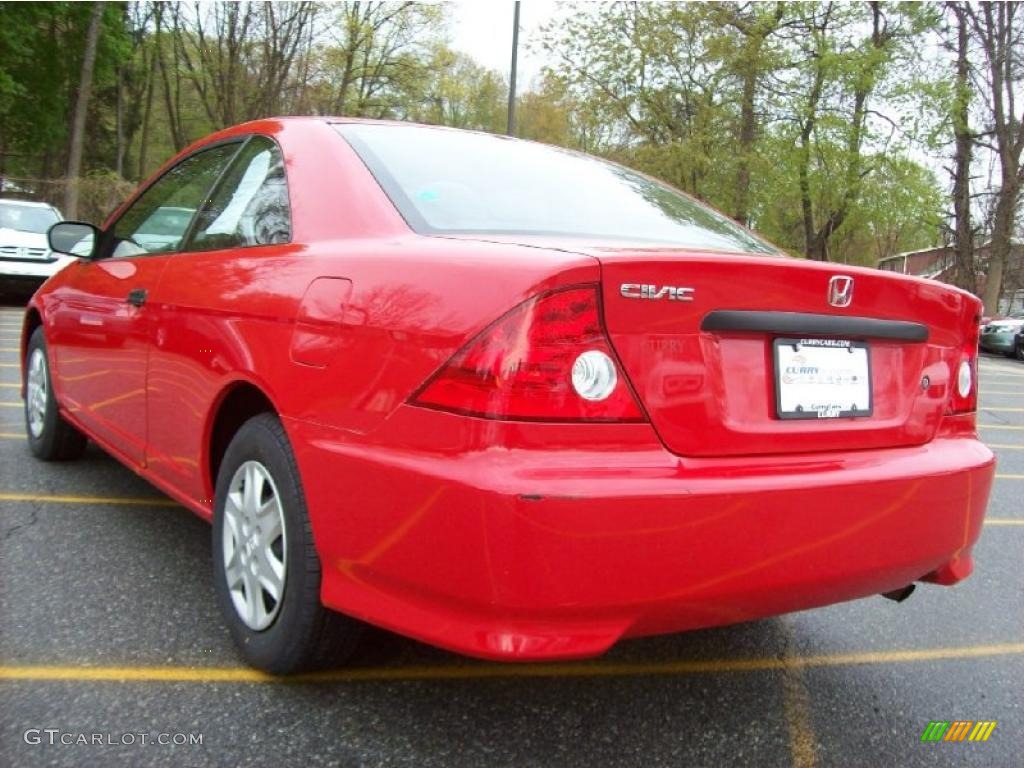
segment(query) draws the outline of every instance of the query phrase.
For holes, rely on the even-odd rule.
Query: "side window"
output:
[[[112,230],[111,257],[120,257],[177,251],[195,213],[204,202],[214,184],[239,148],[237,141],[201,151],[188,157],[166,173],[143,193],[115,223]]]
[[[266,137],[254,136],[245,146],[234,161],[208,203],[201,211],[188,250],[201,251],[215,249],[286,243],[291,239],[290,209],[282,155],[276,143]]]

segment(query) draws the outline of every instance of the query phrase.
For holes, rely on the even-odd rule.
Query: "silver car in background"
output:
[[[73,257],[57,255],[50,250],[47,239],[47,232],[52,225],[63,219],[61,212],[48,203],[7,199],[0,199],[0,282],[11,283],[40,284],[72,261]]]
[[[1017,311],[1002,319],[992,321],[982,327],[979,342],[980,348],[984,351],[1008,355],[1014,355],[1015,337],[1017,332],[1024,328],[1024,311]]]

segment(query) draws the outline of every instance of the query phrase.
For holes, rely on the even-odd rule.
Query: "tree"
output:
[[[85,123],[91,93],[97,46],[103,13],[104,2],[94,2],[90,21],[86,37],[85,50],[83,56],[78,90],[73,114],[66,175],[67,183],[64,200],[64,213],[68,218],[75,219],[78,213],[78,178],[80,174]]]
[[[974,136],[969,124],[971,101],[970,65],[969,60],[969,21],[966,8],[962,3],[950,2],[946,6],[956,19],[955,72],[950,114],[955,145],[953,161],[953,179],[952,192],[954,225],[953,232],[953,246],[955,257],[954,283],[972,292],[977,290],[973,243],[974,233],[972,226],[970,181]]]
[[[987,276],[982,298],[988,314],[998,313],[1003,284],[1003,275],[1010,252],[1021,186],[1024,179],[1021,157],[1024,146],[1024,115],[1019,113],[1016,99],[1024,82],[1024,13],[1017,3],[982,2],[976,6],[965,3],[963,10],[984,55],[985,66],[977,73],[991,124],[987,134],[992,140],[991,146],[999,163],[1000,181],[995,193]]]
[[[828,260],[830,242],[860,200],[863,179],[874,169],[864,162],[864,148],[870,136],[869,116],[873,114],[872,99],[890,74],[915,54],[914,42],[924,30],[935,24],[935,18],[928,10],[905,6],[888,7],[878,2],[869,2],[865,20],[863,6],[837,6],[831,3],[806,7],[807,58],[810,80],[800,122],[801,183],[801,207],[803,215],[805,256],[817,260]],[[843,149],[829,183],[834,192],[825,198],[825,205],[815,212],[810,193],[809,171],[814,133],[827,130]],[[858,37],[861,27],[867,27],[867,33]]]
[[[869,263],[886,248],[935,238],[937,186],[934,177],[905,156],[914,127],[898,125],[877,106],[901,95],[915,66],[916,48],[936,22],[936,12],[920,7],[829,3],[805,4],[727,2],[712,4],[618,3],[579,7],[547,26],[542,44],[554,62],[545,73],[543,89],[549,96],[537,104],[551,110],[558,104],[568,107],[569,140],[580,146],[576,124],[594,126],[587,149],[631,165],[674,184],[771,236],[787,249],[815,258]],[[884,195],[900,209],[886,212],[864,194],[884,189],[872,183],[872,175],[913,183],[907,195]]]
[[[758,93],[760,82],[771,66],[770,57],[765,55],[766,42],[782,25],[787,10],[783,2],[770,3],[722,3],[711,7],[712,19],[719,19],[738,33],[739,40],[726,39],[724,55],[727,66],[734,71],[741,84],[738,150],[733,217],[742,224],[750,224],[750,195],[751,171],[758,129]]]
[[[585,141],[577,121],[582,117],[582,110],[575,109],[570,97],[557,79],[550,76],[543,77],[539,87],[521,94],[517,99],[517,130],[520,137],[551,144],[568,147],[583,148]]]
[[[507,109],[506,97],[507,86],[501,74],[481,66],[464,54],[453,51],[443,45],[437,45],[430,61],[425,77],[405,86],[403,99],[406,104],[406,116],[414,121],[499,133],[504,127]]]
[[[289,90],[306,85],[294,83],[292,67],[301,57],[302,47],[309,42],[309,32],[319,9],[313,2],[238,2],[209,4],[197,2],[190,7],[175,3],[171,12],[175,61],[181,65],[212,126],[222,128],[243,121],[287,111]]]
[[[72,113],[79,92],[89,30],[96,7],[91,3],[56,2],[52,3],[0,3],[0,133],[3,173],[29,180],[21,185],[55,204],[63,204],[64,181],[43,186],[37,179],[53,180],[65,177],[71,144]],[[123,9],[119,4],[107,3],[102,6],[82,142],[80,169],[113,166],[115,158],[113,139],[116,67],[125,55]]]
[[[701,199],[719,201],[724,195],[721,168],[712,173],[712,159],[729,157],[723,150],[733,134],[729,112],[728,73],[707,47],[710,22],[706,8],[697,4],[611,3],[577,7],[564,19],[556,19],[546,28],[543,46],[557,62],[547,70],[586,115],[586,122],[594,128],[586,149],[611,154],[626,161],[631,154],[662,169],[659,175]]]
[[[312,108],[316,113],[375,117],[404,116],[406,108],[403,97],[413,90],[412,85],[429,77],[429,63],[440,37],[444,11],[441,6],[409,2],[352,2],[339,4],[334,8],[328,41],[319,53],[319,67],[313,78]]]

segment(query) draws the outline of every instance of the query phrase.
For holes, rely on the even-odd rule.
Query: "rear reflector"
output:
[[[645,421],[643,414],[607,338],[601,317],[597,285],[564,289],[530,299],[503,316],[468,343],[411,398],[412,404],[486,418],[518,420],[572,421]]]

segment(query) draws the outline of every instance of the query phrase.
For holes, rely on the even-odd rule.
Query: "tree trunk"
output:
[[[871,46],[878,55],[860,74],[854,86],[854,102],[850,122],[850,132],[846,147],[846,167],[844,177],[844,190],[838,206],[829,212],[822,227],[811,236],[804,235],[808,257],[817,260],[828,261],[828,244],[833,234],[842,226],[854,205],[859,201],[863,175],[861,153],[864,135],[868,99],[875,86],[875,79],[884,59],[881,55],[891,39],[891,35],[883,21],[879,2],[871,2],[872,22]],[[805,234],[808,221],[805,214]]]
[[[817,260],[826,260],[825,244],[818,241],[818,234],[815,228],[809,176],[810,168],[810,144],[816,121],[818,107],[824,82],[824,70],[820,61],[816,57],[814,78],[805,116],[801,124],[799,166],[799,182],[801,197],[801,206],[805,245],[805,257]]]
[[[124,137],[123,72],[121,66],[118,66],[116,73],[116,111],[115,115],[116,131],[115,171],[119,177],[124,177],[124,152],[125,144]]]
[[[150,130],[156,69],[159,63],[155,44],[151,55],[146,80],[145,105],[143,114],[139,147],[137,172],[136,177],[141,180],[146,174],[148,149],[150,137]],[[160,34],[158,18],[156,34]]]
[[[989,256],[989,264],[983,298],[986,314],[997,314],[1002,291],[1004,267],[1011,250],[1017,203],[1024,177],[1020,159],[1024,150],[1024,122],[1015,113],[1015,93],[1020,86],[1019,52],[1021,45],[1019,17],[1014,18],[1019,9],[1018,4],[983,2],[976,6],[964,4],[964,11],[986,56],[989,74],[986,95],[992,112],[994,144],[1000,161],[1000,185],[997,192]]]
[[[158,59],[162,82],[169,132],[176,152],[184,148],[185,144],[179,120],[180,113],[176,107],[178,95],[173,93],[171,84],[159,39],[157,38]]]
[[[80,73],[80,81],[73,115],[66,175],[66,185],[64,199],[64,215],[71,220],[78,216],[78,178],[80,174],[86,117],[91,92],[93,72],[104,7],[104,2],[95,2],[93,6]]]
[[[758,72],[753,63],[749,63],[743,78],[743,88],[741,106],[741,119],[735,207],[734,218],[742,224],[749,225],[750,162],[756,137],[755,97]]]
[[[954,283],[960,287],[973,292],[977,290],[971,221],[970,172],[974,139],[969,127],[970,87],[968,23],[962,8],[957,2],[948,4],[957,18],[957,56],[954,106],[952,115],[955,145],[953,180],[954,228],[953,246],[955,258]]]
[[[986,314],[994,315],[999,313],[999,304],[1002,293],[1004,269],[1010,255],[1015,217],[1015,211],[1020,189],[1019,179],[1015,175],[1001,184],[993,221],[992,237],[989,248],[989,259],[986,282],[982,298]]]

